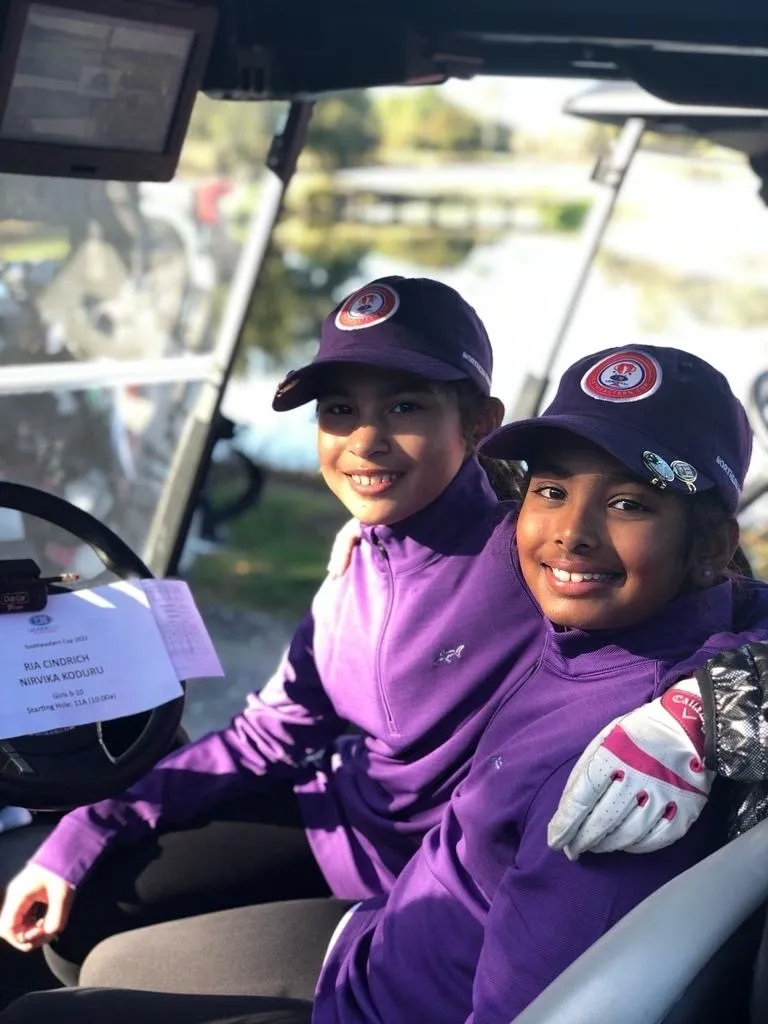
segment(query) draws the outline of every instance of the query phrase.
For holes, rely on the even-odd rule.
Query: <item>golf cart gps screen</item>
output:
[[[164,153],[197,34],[190,28],[129,20],[72,8],[33,2],[29,4],[0,129],[0,140],[64,144],[92,149],[124,150],[159,154]]]

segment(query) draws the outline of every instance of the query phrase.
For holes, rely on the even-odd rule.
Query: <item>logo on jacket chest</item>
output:
[[[456,647],[441,649],[433,660],[433,665],[447,665],[460,661],[464,654],[466,646],[465,644],[461,644]]]

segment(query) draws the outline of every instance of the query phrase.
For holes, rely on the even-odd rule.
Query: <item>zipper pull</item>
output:
[[[375,547],[384,559],[388,561],[388,553],[384,544],[373,529],[371,532],[371,538]]]

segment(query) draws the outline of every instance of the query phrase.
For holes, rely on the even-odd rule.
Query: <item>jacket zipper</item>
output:
[[[376,666],[377,684],[389,731],[396,736],[398,732],[382,679],[382,648],[391,617],[394,601],[394,577],[386,548],[377,538],[375,542],[378,550],[384,559],[388,580],[388,596],[384,620],[379,635],[376,652]]]

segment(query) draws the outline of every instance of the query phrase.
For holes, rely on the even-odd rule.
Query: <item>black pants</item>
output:
[[[46,958],[54,974],[67,985],[78,985],[80,968],[90,951],[106,937],[149,925],[227,909],[275,901],[330,897],[330,892],[306,839],[296,798],[289,783],[277,783],[267,792],[233,805],[224,805],[181,828],[160,832],[132,846],[117,849],[100,862],[78,892],[66,930],[46,951]]]
[[[294,1001],[235,997],[200,997],[105,989],[62,989],[55,991],[30,994],[16,1001],[0,1015],[1,1024],[172,1024],[284,1024],[311,1024],[311,1004]]]
[[[177,1024],[310,1024],[311,999],[328,943],[349,902],[327,898],[245,907],[139,929],[113,937],[100,944],[87,959],[82,970],[84,987],[32,994],[14,1002],[0,1016],[0,1024],[167,1024],[170,1020]]]

